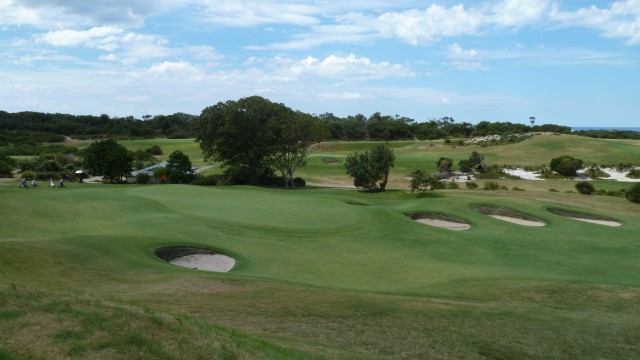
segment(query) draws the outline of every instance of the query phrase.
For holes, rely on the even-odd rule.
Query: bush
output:
[[[159,182],[163,183],[166,182],[166,178],[167,174],[166,168],[162,167],[155,167],[153,171],[153,176],[156,181]]]
[[[207,176],[198,176],[191,184],[195,185],[204,186],[215,186],[221,183],[221,175],[209,175]]]
[[[591,178],[591,179],[606,178],[610,177],[610,175],[602,170],[600,167],[594,164],[585,171],[585,175]]]
[[[459,183],[453,182],[448,182],[446,186],[447,189],[455,190],[460,188],[458,184]]]
[[[476,183],[472,182],[466,182],[465,185],[467,189],[476,189],[480,186]]]
[[[151,177],[149,174],[145,173],[139,173],[136,178],[136,182],[139,184],[149,184],[151,179]]]
[[[512,191],[525,191],[525,190],[516,186],[515,185],[512,189]]]
[[[558,192],[558,190],[553,188],[551,188],[547,191],[552,192]]]
[[[297,177],[293,179],[294,186],[297,188],[300,187],[304,187],[306,186],[306,182],[303,178]]]
[[[637,203],[640,203],[640,183],[636,183],[630,190],[626,191],[626,197],[629,201]]]
[[[145,151],[155,156],[162,155],[163,153],[161,149],[158,145],[154,145],[149,148],[148,147]]]
[[[550,163],[550,169],[562,175],[569,176],[576,176],[578,170],[582,167],[583,161],[579,159],[576,159],[570,156],[565,155],[557,158],[553,158]]]
[[[484,189],[487,190],[499,190],[501,186],[500,185],[499,183],[493,181],[489,181],[484,183]]]
[[[640,179],[640,168],[635,168],[637,169],[633,169],[625,176],[632,179]]]
[[[36,178],[36,174],[35,172],[31,170],[26,170],[28,171],[23,171],[21,174],[21,179],[32,179]]]
[[[423,171],[418,169],[412,172],[411,176],[410,185],[410,189],[412,193],[416,191],[423,192],[430,190],[444,189],[445,187],[444,183],[439,180],[438,178]]]
[[[594,186],[590,183],[586,181],[582,181],[575,184],[575,187],[577,191],[581,194],[587,195],[591,195],[595,190]]]

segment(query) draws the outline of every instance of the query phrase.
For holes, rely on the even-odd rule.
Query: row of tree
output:
[[[105,114],[98,116],[61,114],[57,113],[23,112],[10,113],[0,110],[0,147],[14,146],[47,142],[64,142],[64,135],[76,138],[113,138],[117,139],[165,137],[170,138],[186,138],[195,137],[199,116],[180,113],[153,116],[146,115],[139,119],[132,117],[110,117]],[[549,124],[532,126],[516,123],[483,121],[475,125],[467,122],[458,122],[452,117],[445,117],[419,122],[407,117],[384,115],[378,112],[368,117],[361,114],[339,118],[331,113],[312,115],[296,112],[309,118],[322,128],[324,140],[412,140],[441,139],[451,137],[485,136],[491,134],[507,135],[534,131],[545,132],[570,133],[570,127]],[[59,137],[44,136],[44,134],[57,134]],[[255,96],[245,99],[257,99],[268,100]]]
[[[139,119],[132,117],[110,117],[105,114],[99,116],[85,115],[75,115],[55,113],[25,112],[9,113],[5,111],[0,111],[0,146],[5,146],[6,143],[17,144],[23,144],[24,132],[48,133],[77,138],[144,138],[162,137],[173,138],[188,138],[194,136],[193,125],[197,116],[181,113],[154,116],[146,115]],[[43,141],[33,136],[26,141],[50,142],[63,142],[65,137],[50,138]],[[9,137],[3,144],[3,138]]]

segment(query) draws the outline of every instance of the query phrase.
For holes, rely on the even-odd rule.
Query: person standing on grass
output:
[[[22,178],[20,188],[26,188],[24,189],[28,188],[27,184],[27,180],[26,178]]]
[[[34,177],[31,181],[31,186],[34,187],[38,187],[38,186],[37,182],[35,178]]]
[[[50,178],[50,186],[51,188],[55,188],[55,184],[53,178]]]
[[[59,182],[59,187],[61,188],[65,187],[64,184],[64,177],[61,177],[60,181]]]

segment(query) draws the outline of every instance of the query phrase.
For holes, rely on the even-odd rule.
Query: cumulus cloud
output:
[[[323,59],[320,59],[310,56],[303,60],[295,61],[288,59],[281,59],[277,62],[284,64],[288,73],[293,76],[312,75],[326,77],[337,78],[343,80],[352,79],[377,79],[389,77],[404,77],[413,76],[413,73],[407,68],[399,64],[393,64],[386,62],[380,62],[376,63],[365,57],[356,57],[353,53],[346,56],[331,55]]]
[[[164,62],[157,64],[152,65],[148,70],[151,73],[184,73],[188,72],[189,73],[196,72],[197,68],[191,64],[185,61],[172,62],[170,61],[164,61]]]
[[[361,17],[351,17],[360,23],[369,23],[372,28],[377,28],[382,35],[390,37],[397,37],[413,45],[435,42],[444,37],[476,34],[485,20],[485,16],[482,12],[475,9],[467,9],[462,5],[456,5],[449,8],[434,4],[423,10],[413,9],[401,12],[387,12],[375,18]]]
[[[573,11],[562,11],[555,5],[549,17],[554,21],[566,27],[574,27],[576,26],[596,29],[602,32],[603,36],[609,38],[620,38],[627,39],[628,45],[635,45],[640,43],[640,1],[636,0],[626,0],[612,2],[608,8],[600,8],[594,5]]]
[[[101,58],[102,60],[115,61],[118,59],[128,63],[135,62],[141,59],[145,59],[168,56],[174,53],[174,50],[167,47],[168,41],[162,37],[154,35],[141,34],[129,31],[119,27],[109,26],[102,26],[84,30],[77,30],[67,29],[48,32],[35,37],[37,42],[59,47],[83,47],[103,50],[112,53]],[[114,54],[117,50],[118,54]]]
[[[41,20],[38,12],[22,5],[13,0],[0,0],[0,24],[32,25],[38,24]]]
[[[121,42],[122,36],[125,32],[122,28],[107,26],[95,27],[88,30],[81,31],[68,29],[56,31],[51,31],[36,38],[40,41],[55,46],[83,46],[111,51],[117,48]]]
[[[550,9],[550,0],[539,0],[535,1],[525,0],[504,0],[492,6],[490,12],[488,21],[498,26],[505,27],[519,27],[539,22],[544,18]]]

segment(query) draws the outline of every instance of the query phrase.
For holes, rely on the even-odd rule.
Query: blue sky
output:
[[[331,112],[339,116],[374,113],[407,116],[419,121],[448,116],[460,122],[498,121],[527,122],[531,115],[540,123],[553,123],[574,126],[640,126],[640,0],[600,1],[551,0],[453,1],[309,0],[305,1],[147,0],[0,0],[0,109],[7,111],[33,111],[137,117],[180,112],[199,114],[206,106],[255,94],[308,113]]]

